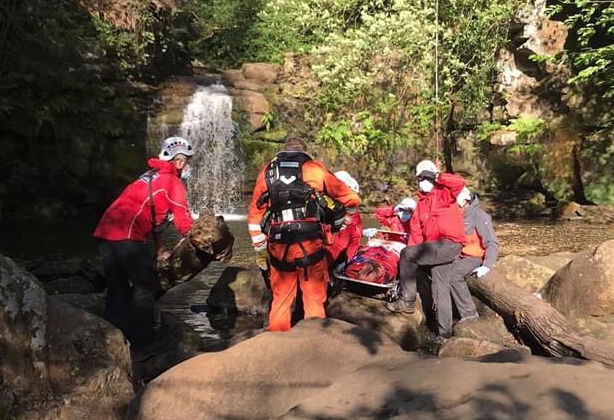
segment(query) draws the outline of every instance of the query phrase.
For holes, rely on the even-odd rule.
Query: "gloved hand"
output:
[[[363,230],[362,235],[369,239],[375,237],[377,233],[377,229],[375,228],[368,228]]]
[[[191,212],[191,216],[192,220],[198,220],[200,215],[199,213]]]
[[[472,271],[472,273],[475,273],[478,278],[480,278],[487,274],[490,270],[491,269],[485,266],[480,266]]]
[[[256,254],[255,260],[258,267],[264,271],[268,270],[268,262],[267,241],[265,240],[261,241],[252,245]]]
[[[353,221],[353,216],[350,214],[346,214],[346,215],[344,218],[343,223],[339,230],[340,231],[342,231],[346,229]]]
[[[259,251],[256,252],[256,256],[255,260],[257,265],[261,270],[266,271],[268,270],[268,253],[266,249]]]

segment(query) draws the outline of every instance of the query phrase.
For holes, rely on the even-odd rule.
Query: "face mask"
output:
[[[411,217],[411,213],[409,212],[402,211],[398,212],[398,214],[399,219],[403,222],[405,222],[409,221]]]
[[[427,180],[423,180],[419,182],[419,189],[424,192],[427,193],[431,192],[433,190],[434,186],[434,185],[431,181]]]
[[[192,175],[192,167],[190,166],[188,166],[182,170],[181,174],[181,178],[186,181],[189,181]]]

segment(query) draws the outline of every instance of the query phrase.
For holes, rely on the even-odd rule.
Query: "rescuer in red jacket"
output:
[[[393,312],[413,313],[415,309],[415,303],[417,292],[416,282],[419,267],[432,267],[431,274],[434,282],[440,273],[436,267],[448,264],[458,257],[465,242],[465,236],[461,211],[456,203],[456,198],[466,184],[461,176],[445,173],[439,173],[437,166],[431,161],[425,160],[419,163],[416,168],[416,177],[419,185],[418,204],[410,222],[410,235],[408,246],[401,252],[399,272],[399,292],[396,300],[387,303],[386,307]]]
[[[390,229],[391,231],[407,233],[409,239],[410,229],[410,220],[416,208],[417,204],[414,199],[408,197],[403,199],[400,203],[394,206],[388,206],[380,207],[375,209],[375,218],[385,227]]]
[[[351,223],[347,224],[345,229],[337,233],[334,237],[334,242],[326,248],[329,265],[332,267],[349,260],[356,255],[359,247],[363,229],[362,219],[357,207],[351,209],[347,209],[352,219]],[[358,194],[359,192],[359,184],[347,171],[338,171],[333,174],[342,181],[353,191]]]
[[[192,226],[192,218],[187,206],[186,189],[181,178],[189,174],[189,161],[194,152],[191,144],[185,139],[178,137],[172,137],[164,140],[159,159],[151,158],[147,162],[150,169],[125,188],[121,194],[105,212],[95,230],[93,236],[101,240],[100,251],[108,288],[105,300],[104,314],[107,320],[122,330],[131,343],[131,348],[137,352],[151,342],[153,337],[154,295],[157,288],[156,265],[145,245],[148,235],[165,222],[170,213],[174,216],[173,222],[181,235],[187,235]],[[156,246],[158,254],[162,253],[162,247]]]

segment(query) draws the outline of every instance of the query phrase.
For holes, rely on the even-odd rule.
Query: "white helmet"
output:
[[[456,199],[457,204],[462,207],[464,205],[464,201],[470,202],[472,198],[472,195],[470,191],[467,187],[464,187],[458,195]]]
[[[404,198],[400,203],[395,206],[394,210],[397,211],[402,210],[406,211],[411,210],[412,212],[416,210],[417,205],[416,201],[414,199],[407,197],[409,198]]]
[[[337,178],[343,182],[352,190],[357,193],[359,193],[359,185],[358,183],[348,172],[344,171],[338,171],[333,174],[337,177]]]
[[[419,176],[422,172],[426,171],[431,172],[435,174],[439,173],[439,171],[436,166],[435,163],[430,160],[421,160],[416,167],[416,176]]]
[[[177,154],[182,154],[187,156],[191,156],[195,153],[190,142],[182,137],[170,137],[165,140],[162,144],[161,151],[159,155],[159,159],[165,161],[169,161],[173,159]]]

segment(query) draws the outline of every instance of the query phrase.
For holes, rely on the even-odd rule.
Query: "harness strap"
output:
[[[157,238],[155,233],[156,223],[155,225],[156,220],[156,216],[154,199],[153,194],[153,178],[157,170],[152,168],[148,173],[148,190],[149,196],[150,214],[152,234],[153,239],[155,248],[157,253],[158,247],[158,243]]]
[[[293,262],[286,261],[287,252],[288,252],[289,245],[286,246],[283,256],[281,260],[276,258],[272,255],[269,255],[270,261],[272,266],[281,271],[288,272],[292,272],[299,268],[304,268],[305,272],[305,278],[307,278],[307,268],[321,261],[325,257],[326,253],[324,247],[311,254],[306,254],[305,248],[299,243],[304,254],[302,258],[295,258]]]
[[[311,221],[297,221],[272,225],[269,230],[269,241],[276,243],[284,243],[288,244],[297,243],[307,240],[323,239],[322,227],[320,223]]]

